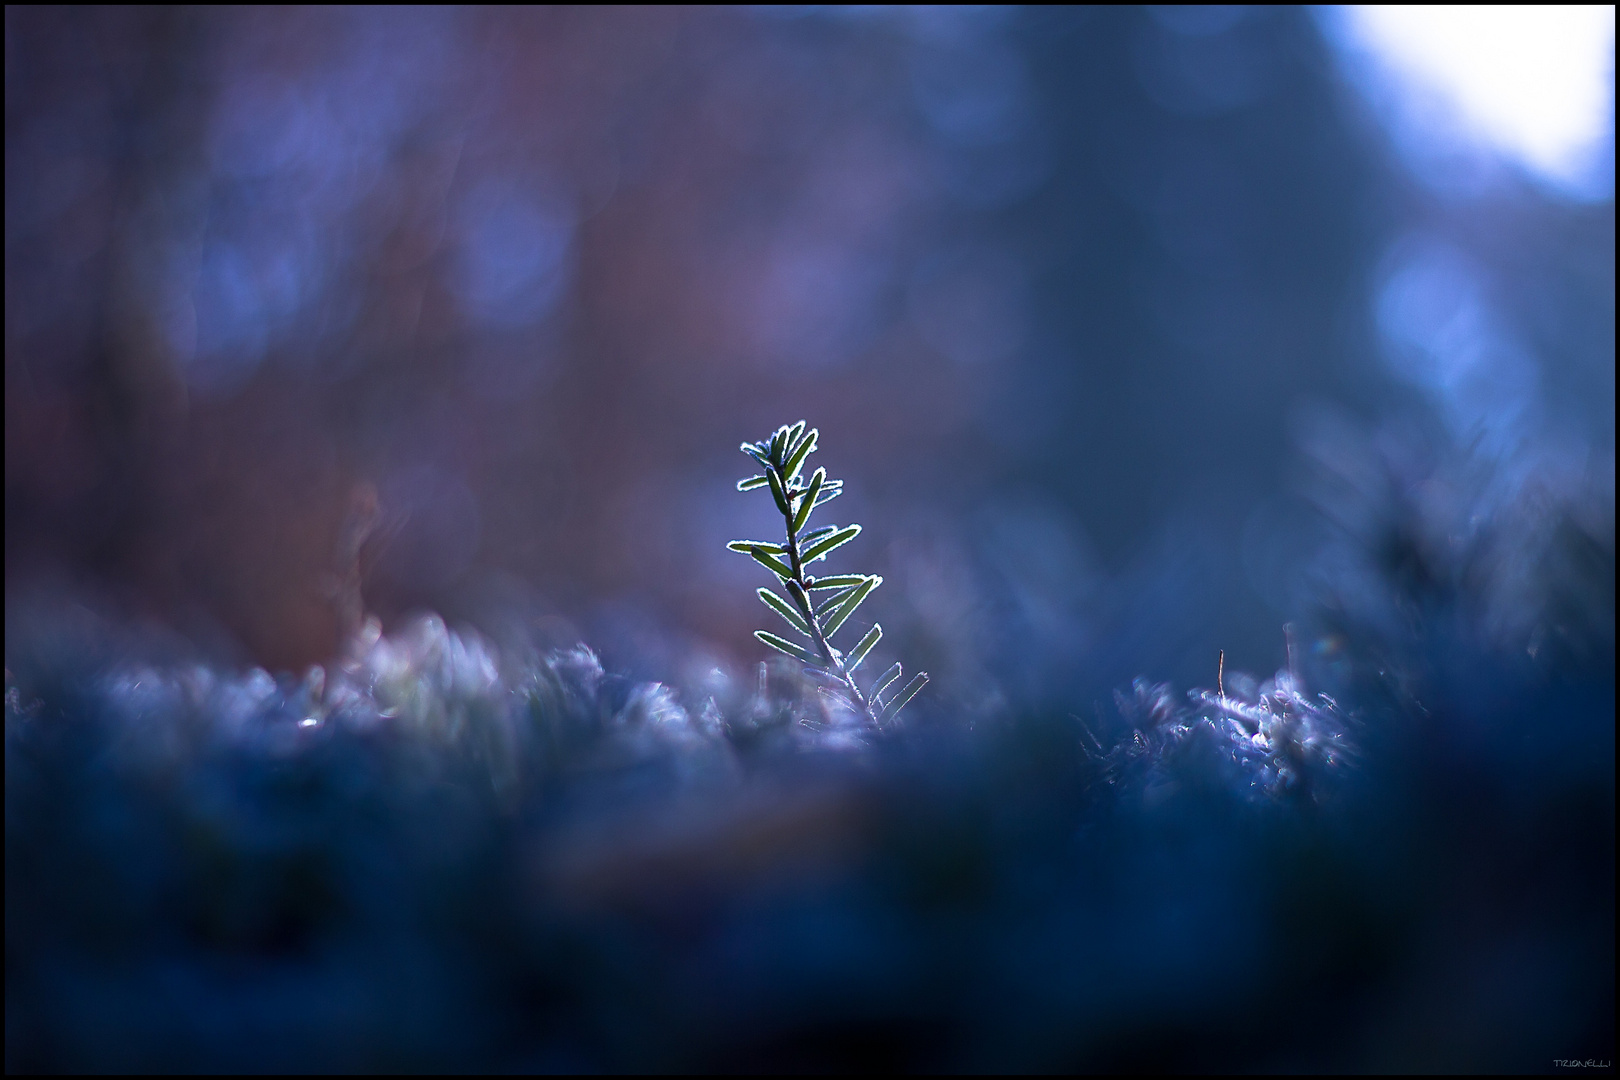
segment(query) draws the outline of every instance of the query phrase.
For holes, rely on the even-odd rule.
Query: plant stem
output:
[[[770,467],[776,472],[788,501],[785,519],[788,552],[794,576],[792,580],[799,586],[799,591],[788,590],[807,622],[813,641],[825,659],[829,670],[841,680],[868,719],[874,724],[878,722],[872,707],[839,656],[834,653],[821,627],[810,600],[809,584],[804,571],[797,531],[794,525],[794,499],[808,496],[807,489],[791,490],[779,464],[774,461]]]

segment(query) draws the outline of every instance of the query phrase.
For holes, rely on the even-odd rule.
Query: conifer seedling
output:
[[[808,527],[813,510],[841,495],[843,481],[828,479],[824,468],[817,468],[807,481],[802,477],[806,460],[817,447],[818,431],[801,422],[780,428],[767,439],[739,447],[764,471],[737,482],[739,492],[768,487],[785,523],[786,542],[735,540],[727,548],[751,557],[775,575],[786,596],[766,587],[757,590],[761,600],[787,623],[791,632],[807,641],[807,645],[762,629],[754,634],[762,643],[805,664],[807,672],[832,684],[830,692],[876,725],[892,720],[929,679],[924,672],[901,684],[902,664],[894,663],[863,692],[855,680],[855,672],[883,634],[875,623],[847,653],[832,646],[831,639],[882,581],[881,576],[849,573],[814,577],[808,571],[809,564],[822,560],[861,533],[860,524]]]

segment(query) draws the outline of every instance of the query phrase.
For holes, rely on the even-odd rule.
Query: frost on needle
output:
[[[883,634],[880,625],[873,624],[846,653],[831,645],[832,639],[882,581],[880,576],[854,573],[812,576],[807,569],[859,535],[860,524],[808,526],[814,510],[842,494],[842,481],[828,479],[824,467],[804,478],[805,462],[817,447],[818,431],[800,421],[757,443],[743,443],[740,448],[762,471],[737,482],[739,492],[767,487],[785,523],[785,541],[735,540],[727,547],[750,556],[771,572],[786,595],[766,587],[758,590],[761,601],[786,622],[790,637],[760,629],[755,636],[767,645],[805,664],[808,672],[833,684],[832,692],[877,725],[892,720],[929,679],[924,672],[901,684],[902,664],[894,663],[863,692],[854,674]]]

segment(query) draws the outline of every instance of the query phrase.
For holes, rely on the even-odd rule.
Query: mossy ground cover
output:
[[[8,1069],[657,1069],[1546,1068],[1543,1058],[1613,1045],[1613,677],[1547,677],[1455,650],[1408,658],[1434,691],[1421,702],[1370,664],[1328,696],[1298,675],[1186,693],[1144,681],[1073,712],[1015,711],[970,720],[937,708],[883,728],[856,722],[785,661],[727,699],[684,705],[679,690],[615,677],[588,649],[529,655],[428,618],[388,636],[369,626],[343,663],[298,678],[177,663],[133,664],[88,629],[16,639],[6,698]]]

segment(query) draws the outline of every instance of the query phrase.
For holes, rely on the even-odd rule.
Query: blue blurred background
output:
[[[1200,684],[1285,667],[1288,623],[1315,679],[1424,670],[1400,686],[1508,716],[1523,686],[1580,685],[1585,719],[1612,707],[1614,647],[1614,10],[1147,8],[423,9],[6,9],[5,513],[8,665],[42,612],[76,604],[138,631],[136,650],[280,672],[331,661],[347,631],[340,584],[353,561],[355,506],[377,508],[360,564],[364,604],[391,632],[426,610],[501,641],[594,646],[611,672],[665,683],[694,715],[720,681],[752,678],[758,569],[723,544],[773,530],[768,500],[735,492],[741,442],[802,418],[821,429],[821,462],[848,483],[838,518],[867,526],[841,566],[886,576],[865,610],[887,629],[878,653],[934,675],[915,713],[938,722],[1079,711],[1136,677]],[[1612,842],[1613,734],[1586,726],[1582,768]],[[1504,776],[1530,766],[1504,726],[1478,740]],[[1491,1057],[1334,1058],[1335,1062],[1489,1066]],[[1590,886],[1613,913],[1613,855]],[[1003,944],[1038,955],[1046,930]],[[1490,978],[1515,981],[1515,953]]]
[[[723,541],[770,526],[764,506],[733,491],[737,442],[803,416],[822,429],[828,468],[849,480],[848,516],[872,529],[854,555],[892,583],[873,600],[898,652],[920,657],[948,697],[1049,698],[1094,679],[1207,678],[1215,651],[1260,674],[1281,663],[1284,622],[1326,589],[1359,589],[1330,550],[1357,510],[1318,474],[1354,475],[1369,455],[1467,459],[1496,478],[1476,490],[1412,460],[1401,479],[1443,537],[1532,485],[1612,531],[1613,358],[1612,19],[1546,15],[1469,37],[1487,89],[1529,68],[1507,119],[1444,48],[1460,34],[1364,12],[1154,7],[1145,10],[371,11],[15,11],[7,15],[6,546],[8,594],[35,582],[65,583],[271,668],[325,660],[337,644],[328,577],[352,490],[371,484],[394,527],[366,565],[366,603],[388,621],[423,608],[482,623],[545,621],[563,645],[582,635],[624,671],[667,680],[752,658],[752,570]],[[1490,567],[1496,619],[1535,624],[1534,552],[1500,550]]]

